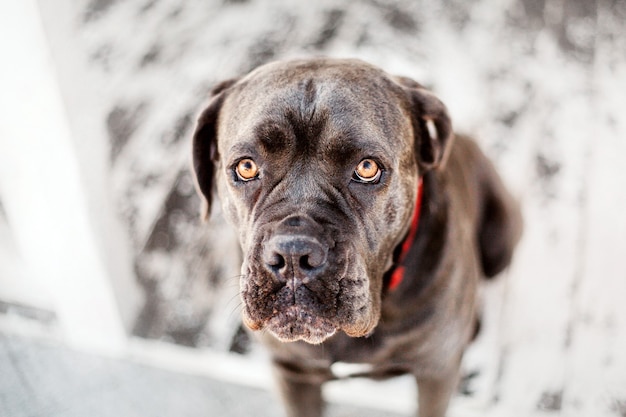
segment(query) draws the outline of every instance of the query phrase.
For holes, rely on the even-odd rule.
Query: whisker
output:
[[[236,315],[240,317],[240,313],[242,308],[242,303],[240,300],[231,310],[228,316],[229,321],[232,318]]]

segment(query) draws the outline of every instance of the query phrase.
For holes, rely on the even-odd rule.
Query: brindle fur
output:
[[[241,286],[244,321],[269,349],[289,417],[320,417],[323,406],[321,384],[334,378],[330,368],[336,361],[372,364],[368,377],[381,378],[409,373],[414,375],[418,384],[420,417],[443,417],[456,386],[463,352],[475,333],[477,322],[477,288],[482,278],[494,276],[508,265],[522,228],[518,207],[505,189],[490,162],[471,139],[454,134],[444,105],[431,93],[409,78],[393,77],[359,60],[316,59],[270,63],[239,79],[223,82],[212,91],[212,99],[199,119],[193,146],[194,166],[198,187],[206,201],[207,214],[214,186],[217,190],[227,218],[237,228],[243,254]],[[412,218],[420,176],[424,182],[421,215],[416,238],[406,258],[404,281],[392,292],[385,288]],[[355,167],[363,158],[374,158],[385,168],[379,183],[367,185],[350,180]],[[259,178],[248,182],[238,181],[233,169],[241,158],[252,158],[260,168]],[[432,123],[436,131],[430,133],[427,124]]]

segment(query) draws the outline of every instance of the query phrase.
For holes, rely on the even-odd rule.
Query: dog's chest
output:
[[[411,371],[414,359],[409,351],[398,352],[397,345],[393,339],[379,335],[375,332],[371,337],[353,338],[340,334],[320,346],[326,360],[331,362],[330,368],[333,375],[340,379],[352,377],[367,377],[379,379],[400,375]]]

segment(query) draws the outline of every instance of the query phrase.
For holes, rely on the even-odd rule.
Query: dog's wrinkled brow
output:
[[[277,154],[287,150],[292,150],[301,155],[306,155],[315,153],[324,134],[324,130],[327,119],[318,112],[315,116],[309,115],[305,118],[298,112],[287,108],[283,113],[263,122],[256,126],[255,132],[256,140],[264,152],[268,154]]]
[[[357,154],[361,153],[361,147],[354,144],[348,141],[340,141],[328,144],[324,149],[325,157],[330,160],[335,164],[339,166],[343,166],[353,161]]]
[[[256,134],[258,142],[265,152],[271,154],[279,153],[289,147],[294,140],[293,133],[280,124],[272,121],[268,121],[263,123],[257,127]]]
[[[295,157],[306,157],[312,154],[320,154],[323,160],[329,162],[334,166],[341,167],[358,162],[359,158],[383,155],[387,154],[380,140],[366,140],[365,135],[355,131],[339,132],[334,129],[327,130],[322,126],[308,126],[300,121],[295,127],[293,123],[284,124],[271,121],[267,121],[256,127],[256,142],[262,149],[264,153],[276,155],[289,150],[295,150]]]

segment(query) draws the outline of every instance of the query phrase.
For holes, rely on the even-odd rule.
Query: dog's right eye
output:
[[[377,183],[380,179],[382,172],[381,168],[375,160],[367,158],[362,160],[358,165],[354,171],[352,179],[357,182],[369,184]]]
[[[235,168],[235,171],[239,180],[244,181],[249,181],[257,178],[259,174],[259,170],[258,166],[252,159],[246,158],[239,161]]]

